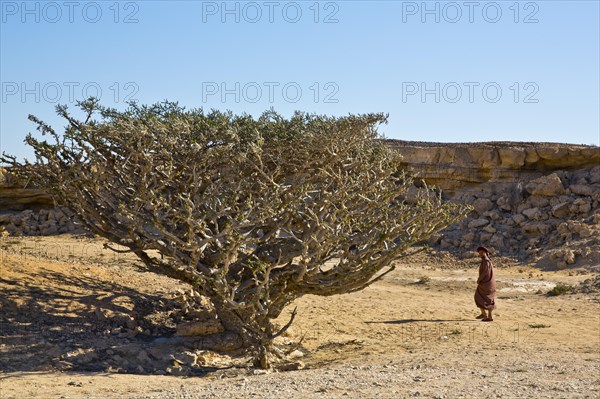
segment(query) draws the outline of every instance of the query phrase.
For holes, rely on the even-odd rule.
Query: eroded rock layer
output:
[[[491,247],[497,254],[538,261],[540,265],[551,268],[563,268],[569,265],[600,265],[600,147],[551,143],[527,143],[505,142],[450,144],[414,142],[387,140],[387,144],[403,155],[401,167],[415,173],[428,184],[440,187],[447,200],[471,204],[474,209],[467,219],[446,229],[431,239],[431,244],[440,249],[467,254],[479,245]],[[82,231],[74,215],[65,209],[54,209],[52,200],[43,189],[18,187],[6,172],[0,168],[0,229],[11,235],[45,235]]]
[[[397,141],[389,140],[389,144],[403,155],[403,167],[414,172],[427,183],[442,188],[446,199],[472,205],[474,209],[467,219],[446,229],[431,239],[431,244],[439,248],[456,252],[468,252],[480,245],[485,245],[498,254],[536,261],[542,266],[549,268],[564,268],[570,265],[600,265],[600,147],[546,143],[503,143],[441,144]]]

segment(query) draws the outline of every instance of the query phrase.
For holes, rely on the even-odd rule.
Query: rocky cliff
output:
[[[6,171],[6,170],[0,167],[0,211],[16,211],[30,209],[41,209],[51,207],[53,203],[52,198],[43,189],[27,188],[23,188],[17,185],[16,183]]]
[[[403,155],[403,167],[415,173],[428,184],[441,187],[447,200],[471,204],[474,209],[467,219],[446,229],[432,239],[431,244],[441,249],[459,252],[469,251],[481,244],[490,247],[496,253],[537,262],[546,268],[564,268],[570,265],[600,265],[600,147],[550,143],[511,143],[503,142],[459,144],[422,143],[389,140],[388,144]]]
[[[471,143],[453,144],[414,142],[393,140],[387,140],[388,145],[400,153],[404,159],[402,166],[419,174],[421,178],[451,194],[456,190],[461,190],[488,182],[497,184],[527,181],[558,170],[570,171],[600,165],[600,147],[552,143],[527,143],[505,142]]]
[[[64,208],[55,208],[53,200],[44,189],[31,187],[25,188],[19,186],[6,170],[0,167],[0,234],[4,232],[10,235],[50,235],[64,233],[80,233],[84,231],[78,223],[72,212]]]
[[[466,253],[481,245],[489,246],[497,254],[535,261],[548,268],[563,268],[569,265],[600,265],[600,147],[550,143],[526,143],[504,142],[458,144],[427,143],[387,140],[387,144],[403,156],[402,167],[416,174],[428,184],[440,187],[446,200],[472,204],[474,209],[467,219],[446,229],[431,239],[431,245],[444,250]],[[0,229],[4,228],[10,234],[41,235],[81,231],[67,209],[53,209],[51,198],[41,189],[24,189],[16,186],[0,167]]]

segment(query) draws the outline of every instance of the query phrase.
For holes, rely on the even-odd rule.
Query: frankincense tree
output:
[[[400,157],[380,140],[376,127],[387,120],[384,114],[351,115],[343,117],[328,117],[296,112],[289,120],[270,110],[258,118],[216,111],[186,110],[171,102],[142,107],[133,103],[122,112],[100,106],[97,100],[90,99],[78,104],[85,116],[79,121],[62,105],[56,112],[68,122],[62,135],[34,116],[29,116],[42,134],[52,136],[52,143],[28,135],[26,141],[35,151],[36,163],[20,162],[5,153],[3,157],[22,177],[48,188],[58,204],[70,208],[90,231],[130,250],[151,270],[189,283],[194,289],[211,300],[225,329],[237,333],[260,367],[269,367],[273,354],[273,341],[283,330],[276,331],[272,322],[290,302],[306,294],[327,296],[358,291],[372,284],[394,268],[392,260],[411,251],[411,247],[458,219],[464,211],[453,204],[443,203],[439,194],[424,188],[408,202],[406,196],[414,181],[398,168]]]

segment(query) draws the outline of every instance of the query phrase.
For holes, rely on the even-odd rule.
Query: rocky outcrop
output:
[[[16,182],[6,170],[0,167],[0,232],[10,235],[26,235],[30,236],[59,234],[64,233],[83,233],[83,229],[77,221],[73,212],[65,208],[55,208],[53,200],[46,190],[34,187],[26,188],[18,186]]]
[[[498,143],[442,144],[387,140],[387,144],[404,156],[401,166],[416,174],[428,184],[440,187],[446,200],[471,204],[474,209],[466,220],[450,226],[432,239],[431,244],[440,249],[457,252],[468,252],[480,245],[491,247],[497,254],[535,261],[546,267],[563,268],[573,264],[600,264],[600,147],[545,143]],[[3,227],[10,235],[44,235],[82,231],[73,215],[66,209],[53,209],[51,199],[43,190],[18,188],[0,168],[0,231]]]
[[[49,208],[53,206],[52,198],[49,196],[45,190],[37,188],[27,188],[19,187],[11,176],[7,173],[5,169],[0,167],[0,209],[5,211],[9,210],[18,211],[30,209],[38,209]]]
[[[600,147],[551,143],[527,143],[501,142],[458,144],[428,143],[387,140],[388,144],[403,156],[402,166],[414,173],[428,184],[442,188],[446,200],[471,204],[474,208],[468,218],[457,224],[450,226],[432,239],[431,244],[440,249],[462,253],[470,251],[480,245],[491,247],[497,254],[535,261],[546,268],[563,268],[573,264],[600,264]]]
[[[486,198],[495,203],[495,207],[487,211],[473,210],[467,219],[444,230],[436,239],[434,244],[443,249],[458,252],[468,251],[480,245],[488,246],[497,254],[535,261],[547,268],[564,268],[571,264],[586,265],[600,265],[600,184],[589,184],[593,191],[591,196],[572,193],[569,184],[565,183],[565,194],[548,197],[529,193],[517,183],[510,189],[521,194],[519,201],[511,202],[506,200],[505,193],[496,191],[492,183],[485,183],[491,186],[489,190],[483,189],[476,193],[457,193],[452,201],[471,203],[473,198]],[[581,170],[574,174],[562,172],[567,178],[587,173],[600,173],[600,167]]]
[[[552,171],[563,170],[573,170],[600,165],[600,147],[552,143],[527,143],[505,142],[473,143],[451,144],[414,142],[394,140],[387,140],[388,145],[396,150],[403,156],[402,166],[419,174],[424,180],[441,188],[452,195],[454,191],[492,181],[498,183],[511,183],[517,181],[528,181],[545,175]]]
[[[528,182],[518,182],[498,184],[491,182],[480,184],[476,190],[464,190],[456,192],[450,199],[453,201],[472,204],[473,210],[468,218],[457,224],[450,226],[434,239],[433,244],[443,249],[454,251],[467,251],[480,245],[491,247],[498,254],[524,259],[537,260],[548,267],[563,268],[575,263],[600,264],[600,165],[592,168],[584,168],[572,172],[564,171],[554,172]],[[586,190],[573,189],[570,187],[584,185]]]
[[[82,233],[85,231],[73,213],[69,210],[65,208],[45,208],[37,210],[28,209],[24,211],[0,211],[0,231],[3,230],[10,235],[45,236],[66,233]]]

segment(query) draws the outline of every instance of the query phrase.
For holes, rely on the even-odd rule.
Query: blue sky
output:
[[[2,84],[0,139],[1,150],[24,157],[31,154],[22,139],[35,128],[26,116],[32,113],[61,130],[64,124],[55,115],[55,104],[71,104],[89,95],[99,95],[103,104],[123,109],[129,99],[149,104],[168,99],[189,107],[218,108],[257,115],[271,107],[286,115],[298,110],[334,115],[383,111],[390,114],[389,124],[380,129],[387,137],[406,140],[450,142],[497,141],[542,141],[600,145],[599,1],[457,1],[294,1],[72,1],[0,1],[0,79]]]

